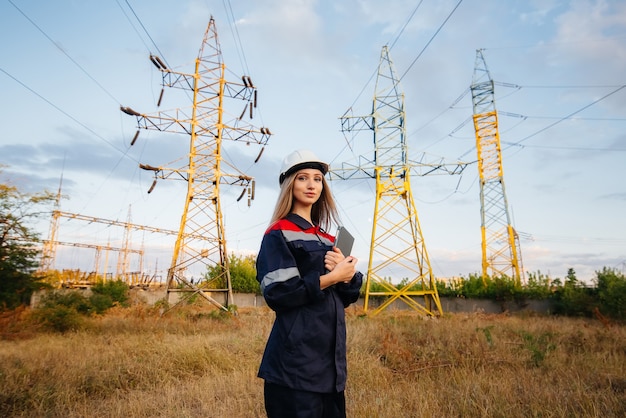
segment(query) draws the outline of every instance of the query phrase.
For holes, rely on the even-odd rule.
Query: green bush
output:
[[[564,284],[560,287],[556,288],[554,293],[551,299],[554,301],[555,314],[573,316],[592,317],[594,308],[597,306],[596,289],[587,287],[580,283],[576,277],[574,269],[569,268]]]
[[[109,295],[94,293],[88,298],[90,303],[93,311],[97,314],[102,314],[115,305],[111,297]]]
[[[601,270],[596,272],[596,277],[597,297],[601,313],[615,319],[622,320],[626,320],[626,277],[622,274],[612,269],[605,267]]]
[[[440,297],[480,298],[501,301],[518,301],[546,299],[552,301],[554,313],[558,315],[590,317],[596,316],[597,312],[612,319],[622,321],[626,321],[626,276],[613,269],[605,267],[600,271],[596,271],[595,286],[590,287],[578,281],[574,269],[570,268],[563,280],[558,278],[552,279],[540,273],[529,273],[526,282],[522,285],[515,280],[506,277],[494,278],[486,278],[476,275],[471,275],[466,278],[462,277],[451,282],[437,281],[437,290]]]
[[[526,298],[531,299],[537,300],[550,298],[552,294],[552,286],[556,284],[548,277],[544,275],[539,271],[536,273],[527,273],[527,278],[526,283],[521,289],[524,293]]]
[[[524,299],[523,293],[520,291],[521,287],[518,281],[514,279],[506,277],[497,277],[487,281],[487,289],[486,296],[491,299],[495,300],[499,302],[503,302]]]
[[[88,316],[94,311],[93,307],[87,298],[79,291],[71,291],[67,292],[59,291],[52,291],[42,297],[38,308],[34,309],[33,314],[33,321],[47,330],[59,332],[64,332],[78,329],[81,325],[83,316]]]
[[[61,305],[57,305],[55,306],[47,306],[37,309],[33,314],[33,320],[45,329],[58,332],[65,332],[79,329],[83,321],[83,316],[73,307]]]
[[[95,284],[91,287],[92,295],[90,299],[93,305],[101,308],[108,309],[117,303],[121,306],[128,306],[129,298],[129,287],[123,280],[115,280],[113,281],[101,281]]]
[[[229,262],[231,281],[233,291],[243,293],[253,293],[260,294],[260,286],[256,278],[256,262],[254,257],[250,255],[243,257],[238,257],[231,255]]]
[[[39,309],[54,308],[58,306],[63,306],[74,310],[78,313],[86,315],[90,315],[93,311],[93,307],[88,298],[86,297],[79,291],[73,290],[75,291],[52,291],[43,296],[40,301]]]
[[[37,324],[54,331],[63,332],[76,329],[81,325],[83,316],[89,316],[93,314],[102,314],[116,304],[127,307],[129,298],[129,287],[122,280],[96,283],[91,289],[91,294],[88,298],[79,290],[67,291],[51,291],[42,297],[38,307],[34,310],[33,319]]]
[[[256,277],[256,264],[255,257],[251,255],[245,256],[238,256],[232,253],[229,258],[229,267],[232,292],[245,293],[253,293],[260,294],[260,287]],[[222,266],[218,265],[209,266],[205,280],[211,284],[208,288],[217,286],[222,288],[225,286],[223,270]]]
[[[601,314],[620,321],[626,320],[626,276],[606,267],[596,273],[596,287],[589,287],[578,281],[574,269],[570,268],[564,280],[558,278],[552,279],[540,272],[528,273],[524,285],[515,279],[504,276],[495,278],[472,274],[466,278],[462,277],[452,282],[436,281],[436,287],[439,297],[456,297],[494,300],[499,302],[547,299],[553,302],[554,313],[559,315],[592,317],[598,308]],[[239,256],[231,255],[229,259],[232,291],[243,293],[261,293],[256,279],[255,260],[253,256]],[[223,272],[220,266],[209,267],[205,280],[224,286],[218,282],[223,279]],[[372,282],[369,289],[370,294],[380,292],[385,293],[389,290],[386,285],[378,282]],[[391,278],[385,278],[386,284],[398,290],[407,285],[409,279],[404,279],[397,284],[392,284]],[[365,296],[365,279],[360,295]],[[410,290],[421,290],[414,286]]]
[[[462,283],[457,289],[457,296],[468,298],[487,298],[488,290],[484,283],[488,280],[484,279],[480,276],[470,274],[468,278],[463,280]]]

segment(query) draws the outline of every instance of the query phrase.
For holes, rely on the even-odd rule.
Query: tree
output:
[[[41,207],[54,201],[54,194],[46,191],[38,193],[22,193],[14,186],[4,183],[0,183],[0,308],[14,308],[22,304],[28,304],[34,290],[47,287],[42,281],[44,277],[38,277],[35,273],[38,266],[39,244],[39,236],[30,228],[29,223],[50,212],[40,210]],[[3,169],[0,165],[0,174]]]
[[[232,253],[229,257],[229,265],[232,290],[238,293],[260,293],[260,287],[258,282],[256,279],[256,261],[255,257],[251,255],[243,256],[238,256]],[[212,280],[222,275],[221,266],[217,265],[215,266],[209,266],[207,270],[206,280]],[[218,285],[224,285],[222,282]]]
[[[567,272],[563,286],[555,292],[554,296],[555,304],[555,313],[572,316],[592,316],[593,310],[596,304],[595,294],[597,289],[584,286],[578,280],[575,272],[573,268],[569,268]]]
[[[600,308],[603,314],[622,321],[626,320],[626,276],[613,269],[605,267],[600,271],[596,271],[596,282],[598,293],[598,297]]]

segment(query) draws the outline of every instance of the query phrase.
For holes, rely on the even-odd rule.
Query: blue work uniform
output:
[[[347,376],[346,359],[346,338],[345,307],[358,300],[363,275],[358,271],[348,283],[339,283],[322,290],[320,288],[320,276],[325,274],[324,258],[327,251],[332,251],[334,237],[295,214],[290,214],[275,223],[265,232],[257,259],[257,279],[260,283],[262,292],[268,306],[275,311],[276,316],[257,375],[267,382],[298,390],[322,393],[344,392]]]

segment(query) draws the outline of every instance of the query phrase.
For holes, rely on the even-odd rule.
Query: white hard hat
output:
[[[286,177],[298,170],[306,168],[312,168],[320,170],[324,174],[326,174],[328,170],[328,164],[323,162],[312,152],[308,150],[297,150],[287,155],[284,159],[281,168],[279,179],[279,184],[282,184]]]

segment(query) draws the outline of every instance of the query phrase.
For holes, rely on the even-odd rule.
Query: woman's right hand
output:
[[[345,283],[349,283],[356,272],[356,265],[358,261],[355,257],[349,256],[337,263],[333,270],[324,275],[320,276],[320,289],[324,289],[335,284],[343,282]]]
[[[342,282],[346,283],[350,281],[356,272],[356,265],[358,261],[355,257],[349,256],[338,263],[332,271],[337,274],[336,283]]]

